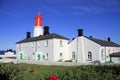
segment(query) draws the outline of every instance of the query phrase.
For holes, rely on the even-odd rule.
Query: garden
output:
[[[0,80],[120,80],[120,65],[89,65],[73,66],[47,66],[43,65],[27,64],[23,63],[19,64],[8,63],[6,64],[0,63]]]

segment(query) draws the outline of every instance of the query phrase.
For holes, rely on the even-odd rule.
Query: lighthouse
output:
[[[43,31],[42,22],[42,17],[40,13],[38,13],[35,18],[34,31],[34,37],[36,37],[42,35],[43,35]]]

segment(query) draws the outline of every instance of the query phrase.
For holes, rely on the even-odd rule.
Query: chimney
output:
[[[78,36],[83,36],[83,29],[78,29]]]
[[[50,34],[49,33],[49,28],[50,27],[46,26],[44,28],[44,35]]]
[[[89,36],[89,38],[93,38],[93,36]]]
[[[111,41],[110,37],[107,38],[109,42]]]
[[[75,38],[72,38],[73,41]]]
[[[31,32],[26,32],[26,39],[31,38],[30,33]]]

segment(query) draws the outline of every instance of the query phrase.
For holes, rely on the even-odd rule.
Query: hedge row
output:
[[[17,64],[19,65],[11,64],[2,64],[1,62],[0,67],[0,80],[49,80],[50,75],[51,76],[55,77],[53,75],[57,76],[59,80],[120,80],[120,65],[90,65],[74,66],[69,67],[61,66],[44,66],[38,65],[22,64]]]

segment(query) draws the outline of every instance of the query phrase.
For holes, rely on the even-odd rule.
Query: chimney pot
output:
[[[78,36],[83,36],[83,29],[78,29]]]
[[[109,36],[108,39],[109,43],[111,40]]]
[[[93,38],[93,36],[90,36],[90,38]]]
[[[49,28],[50,27],[46,26],[44,28],[44,35],[50,34],[49,33]]]
[[[72,38],[73,41],[75,38]]]
[[[26,39],[31,38],[30,33],[31,32],[26,32]]]

